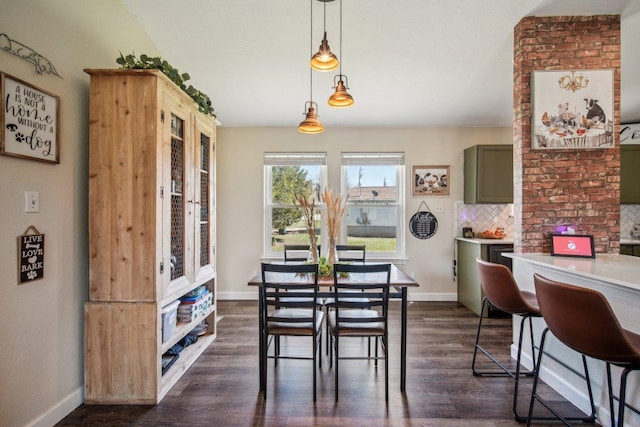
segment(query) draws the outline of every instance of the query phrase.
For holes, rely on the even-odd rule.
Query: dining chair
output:
[[[338,401],[339,391],[339,360],[354,359],[369,360],[374,358],[376,369],[378,359],[384,359],[385,369],[385,401],[388,401],[388,312],[389,290],[391,264],[341,264],[334,264],[334,279],[333,288],[335,301],[334,309],[327,314],[330,325],[330,344],[332,348],[330,355],[330,366],[332,366],[335,353],[335,400]],[[378,355],[378,340],[376,339],[375,356],[340,356],[340,339],[353,337],[369,337],[380,338],[382,356]],[[366,297],[366,302],[352,296],[353,291],[362,292]]]
[[[336,251],[338,254],[338,262],[365,262],[366,254],[366,245],[336,245]],[[324,306],[327,312],[334,306],[334,297],[329,297],[324,302]],[[326,326],[327,354],[329,354],[329,324],[327,321]],[[369,338],[368,347],[368,353],[370,356],[371,345],[371,341]],[[367,302],[366,298],[360,298],[360,302]]]
[[[303,262],[308,260],[310,245],[292,244],[284,244],[284,262]],[[317,245],[318,254],[320,254],[320,245]]]
[[[274,359],[276,367],[278,359],[300,359],[313,361],[313,401],[316,401],[316,361],[321,369],[321,356],[322,342],[321,338],[324,313],[318,309],[318,264],[276,264],[262,263],[262,285],[260,289],[261,325],[262,340],[261,353],[261,360],[263,396],[266,400],[267,359]],[[282,336],[310,337],[312,341],[312,356],[281,355],[280,340]],[[273,354],[269,356],[269,351],[272,341],[274,342]],[[281,297],[284,293],[288,296],[285,300]],[[307,297],[311,291],[313,298]]]
[[[336,250],[338,253],[338,257],[339,261],[348,262],[365,262],[366,254],[366,245],[336,245]]]
[[[604,295],[597,291],[549,279],[536,273],[533,277],[541,312],[547,326],[543,331],[537,364],[540,368],[545,350],[546,336],[549,331],[562,343],[581,354],[588,394],[590,399],[591,415],[581,419],[591,422],[595,421],[595,409],[586,356],[605,362],[610,410],[610,426],[616,426],[614,400],[618,400],[618,415],[617,426],[622,427],[624,423],[627,377],[630,372],[640,370],[640,335],[623,328]],[[568,426],[565,418],[549,405],[536,391],[540,376],[536,373],[533,386],[529,410],[530,419],[536,401],[540,403]],[[613,395],[611,365],[622,368],[619,392],[617,396]]]

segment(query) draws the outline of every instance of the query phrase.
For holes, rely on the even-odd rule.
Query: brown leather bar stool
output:
[[[623,329],[605,297],[597,291],[551,280],[534,273],[534,282],[541,312],[547,326],[542,335],[537,365],[540,366],[544,349],[546,335],[549,330],[562,343],[580,353],[582,357],[593,416],[595,412],[591,387],[586,361],[586,356],[606,362],[607,378],[611,419],[611,426],[615,425],[614,399],[619,401],[618,416],[618,426],[622,427],[624,423],[626,384],[629,372],[640,369],[640,335]],[[531,416],[535,401],[539,402],[568,425],[566,421],[541,398],[536,393],[539,374],[535,374],[529,412]],[[619,396],[614,396],[612,392],[611,364],[622,368]]]
[[[520,376],[533,376],[536,369],[532,322],[532,317],[541,317],[535,294],[525,291],[521,291],[517,285],[510,270],[504,265],[492,263],[476,258],[482,288],[485,295],[483,299],[478,326],[472,364],[472,371],[474,376],[508,376],[515,380],[513,403],[513,413],[516,420],[523,421],[527,418],[517,413],[518,388]],[[485,308],[489,303],[501,310],[512,315],[519,315],[523,318],[520,324],[520,330],[515,371],[510,370],[506,367],[484,348],[479,344]],[[524,328],[525,323],[529,323],[529,328],[532,357],[534,364],[532,371],[521,371],[521,358]],[[476,361],[479,350],[501,369],[498,371],[480,371],[476,369]]]

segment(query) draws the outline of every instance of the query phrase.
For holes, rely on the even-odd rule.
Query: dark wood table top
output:
[[[391,263],[391,268],[390,285],[394,287],[418,287],[419,284],[396,266]],[[328,287],[333,285],[333,277],[321,277],[317,278],[319,286],[324,287]],[[260,271],[248,282],[248,286],[262,286],[262,275]],[[358,278],[353,280],[366,282],[366,274],[358,274]],[[379,262],[368,262],[365,264],[382,264]]]

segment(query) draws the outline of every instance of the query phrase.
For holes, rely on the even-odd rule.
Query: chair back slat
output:
[[[334,267],[334,294],[337,324],[338,329],[341,322],[353,324],[360,323],[364,324],[378,322],[383,322],[386,330],[387,321],[391,264],[348,264],[336,263]],[[378,312],[377,315],[368,317],[348,315],[349,311],[343,310],[364,309]]]
[[[366,254],[366,245],[336,245],[336,250],[338,253],[338,257],[340,261],[361,262],[365,262]]]
[[[304,245],[284,244],[284,262],[302,262],[307,261],[310,249],[310,245]],[[317,245],[318,254],[320,254],[321,246]]]
[[[263,313],[263,317],[267,323],[272,322],[301,323],[308,323],[315,325],[317,316],[318,300],[318,264],[280,264],[262,263],[262,287],[260,291]],[[280,309],[305,310],[296,312],[296,317],[288,316],[286,311]]]

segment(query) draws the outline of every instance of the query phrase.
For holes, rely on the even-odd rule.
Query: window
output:
[[[301,213],[294,204],[295,197],[302,194],[316,198],[318,209],[316,233],[319,245],[322,238],[321,231],[322,227],[319,194],[326,186],[326,153],[264,153],[265,211],[265,225],[264,254],[268,257],[283,257],[283,244],[309,244],[309,236]]]
[[[342,240],[350,244],[365,244],[367,249],[367,258],[397,258],[404,257],[404,225],[403,227],[405,193],[404,188],[404,153],[342,153],[342,194],[348,193],[346,215],[342,222]]]

